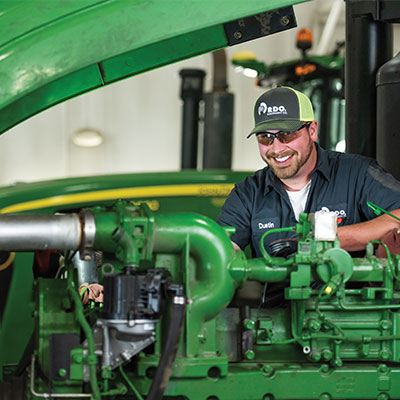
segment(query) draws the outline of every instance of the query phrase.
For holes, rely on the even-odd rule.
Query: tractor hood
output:
[[[71,0],[67,1],[21,0],[4,0],[0,4],[0,133],[43,110],[75,96],[112,83],[127,77],[194,56],[219,49],[296,26],[292,5],[305,0],[217,0]]]

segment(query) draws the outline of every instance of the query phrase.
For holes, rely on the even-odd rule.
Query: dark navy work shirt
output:
[[[312,181],[304,212],[309,213],[322,210],[335,212],[338,216],[338,226],[348,225],[366,221],[376,217],[373,211],[365,204],[369,201],[389,211],[400,208],[400,183],[391,175],[380,167],[375,160],[359,155],[354,155],[324,150],[316,144],[318,157],[316,166],[311,176]],[[236,227],[236,231],[230,238],[243,249],[250,243],[254,257],[261,257],[259,243],[262,235],[268,230],[278,228],[295,226],[296,222],[295,215],[287,193],[281,182],[267,166],[235,186],[226,201],[217,220],[220,225]],[[291,232],[286,233],[273,233],[265,238],[264,245],[267,250],[270,243],[275,240],[293,236]]]

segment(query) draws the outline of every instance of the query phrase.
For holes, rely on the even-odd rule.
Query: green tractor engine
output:
[[[273,231],[292,231],[298,238],[296,251],[290,255],[271,257],[261,242],[262,258],[247,259],[243,251],[235,251],[229,238],[230,228],[222,228],[209,218],[190,213],[152,214],[146,205],[135,206],[120,200],[112,206],[87,208],[74,214],[37,215],[0,215],[0,251],[41,252],[57,249],[56,271],[49,277],[37,273],[34,282],[35,303],[33,336],[16,371],[26,376],[24,391],[26,399],[145,399],[241,400],[338,399],[400,399],[400,275],[400,257],[388,254],[388,258],[379,259],[374,256],[374,243],[368,244],[365,258],[353,258],[341,248],[336,236],[336,214],[324,212],[301,216],[297,226]]]

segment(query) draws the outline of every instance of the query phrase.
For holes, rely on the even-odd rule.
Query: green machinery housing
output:
[[[32,283],[32,298],[26,299],[32,323],[26,322],[25,329],[33,328],[31,340],[15,371],[25,369],[25,392],[28,399],[47,398],[68,398],[187,399],[387,399],[400,397],[399,374],[400,256],[376,259],[372,242],[367,246],[365,258],[352,258],[340,245],[336,237],[325,237],[321,213],[302,215],[297,226],[278,230],[294,231],[298,238],[298,248],[291,257],[271,257],[260,242],[263,258],[247,258],[244,252],[234,250],[229,239],[230,228],[221,228],[212,219],[193,213],[153,213],[146,204],[137,206],[128,201],[120,200],[111,205],[100,205],[62,214],[6,214],[0,216],[0,250],[23,251],[16,267],[20,269],[31,269],[33,250],[39,263],[48,247],[58,250],[52,277],[36,276]],[[83,299],[86,291],[94,294],[96,285],[104,286],[104,298],[89,295],[85,305]],[[242,290],[250,285],[250,293]]]
[[[298,225],[281,229],[298,237],[292,253],[270,255],[260,242],[263,257],[254,259],[243,251],[235,251],[229,239],[231,228],[221,228],[214,220],[233,183],[244,179],[245,173],[226,171],[184,171],[177,173],[102,176],[18,185],[0,189],[0,396],[1,400],[84,399],[267,400],[400,399],[400,344],[399,321],[400,297],[400,257],[388,254],[383,260],[374,255],[375,242],[367,246],[365,258],[354,258],[340,247],[333,230],[325,237],[325,215],[302,215]],[[0,7],[0,133],[46,109],[78,95],[167,64],[297,26],[292,6],[302,0],[159,1],[79,0],[71,2],[1,1]]]

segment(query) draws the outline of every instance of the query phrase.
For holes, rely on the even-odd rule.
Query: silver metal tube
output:
[[[77,250],[81,244],[82,236],[82,224],[78,214],[50,215],[31,215],[8,214],[4,215],[0,215],[0,250],[15,251],[48,250]]]
[[[110,343],[109,332],[107,324],[103,324],[102,328],[103,330],[103,351],[102,366],[109,367],[111,363],[110,350]]]
[[[96,262],[94,257],[87,261],[81,259],[79,253],[76,253],[72,259],[73,264],[77,271],[77,277],[79,286],[84,283],[88,283],[90,284],[94,283],[98,283],[98,279]]]

